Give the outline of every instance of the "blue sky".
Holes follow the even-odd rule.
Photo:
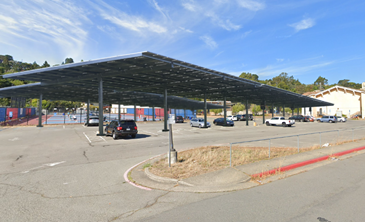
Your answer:
[[[17,60],[27,62],[35,61],[41,65],[46,60],[52,65],[61,63],[67,57],[72,57],[75,62],[84,61],[144,51],[149,51],[219,71],[238,76],[242,71],[258,74],[260,79],[267,79],[278,75],[282,72],[286,72],[306,84],[312,83],[320,76],[327,78],[330,84],[335,83],[342,79],[349,79],[354,82],[360,83],[365,81],[365,1],[359,0],[280,0],[124,0],[9,0],[0,2],[0,54],[10,54]]]

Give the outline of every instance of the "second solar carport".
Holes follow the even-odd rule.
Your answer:
[[[167,107],[177,109],[187,109],[191,110],[204,109],[206,104],[206,109],[216,109],[223,108],[223,106],[198,101],[174,96],[168,96],[166,101],[164,95],[152,93],[136,92],[120,92],[116,90],[104,90],[103,95],[103,102],[109,104],[113,103],[118,105],[123,104],[128,104],[136,106],[136,105],[153,107],[152,112],[154,112],[154,107],[165,107],[165,100],[167,103]],[[0,88],[0,95],[4,97],[10,97],[12,96],[30,98],[39,98],[39,93],[42,92],[42,99],[51,100],[85,101],[86,101],[89,106],[90,101],[98,101],[98,94],[92,94],[90,95],[88,91],[77,89],[64,85],[60,85],[59,87],[55,87],[52,85],[43,85],[40,83],[31,83],[12,87]],[[120,119],[120,106],[118,106],[118,115]],[[154,113],[152,113],[153,119],[154,121]],[[166,130],[166,124],[164,130]]]
[[[98,95],[99,106],[103,106],[103,91],[129,92],[131,91],[140,92],[152,93],[163,95],[167,98],[167,92],[171,95],[189,98],[201,98],[213,100],[230,100],[233,102],[253,103],[263,105],[287,106],[292,108],[322,106],[332,106],[333,104],[256,82],[226,74],[150,52],[141,52],[127,55],[71,64],[28,71],[5,75],[2,77],[15,79],[35,81],[44,86],[58,87],[62,91],[61,86],[65,85],[75,90],[84,90],[89,95]],[[102,133],[102,127],[98,129]]]

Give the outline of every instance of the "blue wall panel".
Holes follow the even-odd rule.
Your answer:
[[[5,120],[6,112],[6,108],[2,107],[0,107],[0,122],[6,121]]]
[[[127,114],[134,114],[134,108],[127,108]]]
[[[26,109],[24,108],[19,108],[18,114],[18,118],[25,117],[26,115]]]

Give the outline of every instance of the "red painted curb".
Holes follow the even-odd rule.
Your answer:
[[[363,150],[365,149],[365,145],[364,147],[361,147],[352,149],[345,151],[340,152],[330,155],[328,155],[310,160],[305,161],[293,164],[287,166],[281,167],[267,171],[264,172],[251,175],[251,177],[255,178],[256,177],[261,177],[263,176],[275,174],[275,173],[280,172],[288,171],[293,169],[311,164],[325,160],[329,159],[331,157],[341,156],[344,155],[354,152],[358,151]]]

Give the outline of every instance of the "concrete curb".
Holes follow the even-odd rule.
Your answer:
[[[150,172],[148,166],[144,171],[147,176],[152,180],[159,182],[166,183],[179,183],[179,184],[188,186],[192,187],[195,186],[186,182],[175,179],[163,177],[160,177],[155,175]]]
[[[356,148],[340,152],[332,154],[333,155],[328,155],[321,157],[305,161],[281,167],[267,171],[255,174],[253,174],[250,176],[254,178],[259,177],[261,177],[269,175],[275,174],[278,172],[282,172],[287,171],[304,166],[318,162],[320,162],[328,159],[332,157],[336,157],[341,156],[355,152],[360,151],[365,149],[365,146],[357,148]]]

